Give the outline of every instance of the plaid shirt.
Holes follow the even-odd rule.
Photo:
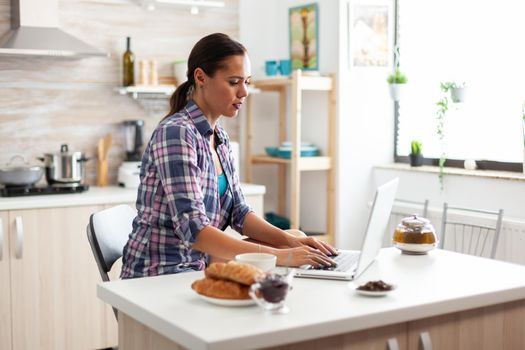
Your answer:
[[[163,120],[154,131],[142,158],[140,181],[136,205],[138,214],[133,223],[133,228],[123,252],[122,278],[130,278],[175,273],[186,271],[203,270],[208,259],[205,253],[192,249],[192,245],[203,228],[209,225],[223,230],[229,225],[238,232],[242,233],[244,218],[251,210],[245,202],[236,171],[227,133],[217,124],[215,135],[207,119],[192,100],[181,111]],[[215,138],[216,150],[228,183],[228,188],[224,196],[219,196],[218,181],[209,140],[213,134]]]

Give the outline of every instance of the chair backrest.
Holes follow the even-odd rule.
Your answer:
[[[91,215],[87,229],[87,235],[101,276],[103,281],[109,281],[108,273],[111,269],[113,265],[122,255],[124,245],[127,243],[128,237],[132,230],[132,223],[137,213],[134,209],[127,205],[120,205],[100,211]]]
[[[402,218],[412,214],[417,214],[423,217],[427,217],[428,211],[429,200],[427,198],[423,201],[418,201],[408,200],[396,198],[394,202],[394,206],[390,216],[398,215],[402,215],[401,219]],[[398,207],[401,206],[405,206],[406,209],[403,210]]]
[[[137,213],[134,209],[127,205],[120,205],[100,211],[91,215],[87,228],[87,236],[98,268],[103,281],[109,281],[109,277],[108,273],[116,261],[122,256],[124,247],[132,230],[132,223]],[[118,322],[118,315],[117,310],[114,308],[112,309]]]
[[[494,258],[495,256],[501,230],[503,217],[503,209],[496,211],[483,210],[450,205],[445,202],[443,208],[441,227],[440,247],[446,249],[452,250],[463,253],[473,255]]]
[[[429,200],[427,198],[423,201],[416,201],[396,198],[394,202],[393,208],[390,215],[389,221],[382,246],[387,247],[392,245],[392,237],[395,229],[402,219],[413,214],[417,214],[423,217],[427,217],[428,211]]]

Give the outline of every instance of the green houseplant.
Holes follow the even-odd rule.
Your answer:
[[[388,85],[389,83],[389,88],[390,94],[393,100],[396,101],[400,100],[403,91],[406,83],[408,82],[407,78],[404,74],[400,72],[399,67],[396,67],[396,69],[394,73],[389,75],[387,79]]]
[[[422,149],[422,143],[416,140],[412,140],[414,141],[411,141],[411,153],[409,154],[410,164],[412,167],[422,166],[423,162]]]

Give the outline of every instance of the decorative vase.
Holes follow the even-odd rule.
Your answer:
[[[411,166],[415,167],[422,166],[423,164],[423,158],[422,154],[411,154],[413,153],[409,154],[410,164]]]
[[[389,84],[389,89],[391,98],[395,101],[399,101],[402,98],[404,89],[406,84],[401,84],[391,83],[393,84]]]
[[[466,97],[466,88],[464,87],[460,87],[456,88],[451,88],[450,91],[451,98],[454,103],[461,103],[465,101]]]

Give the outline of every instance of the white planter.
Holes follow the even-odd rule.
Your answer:
[[[523,164],[522,171],[525,175],[525,148],[523,151]]]
[[[466,97],[466,88],[464,87],[460,87],[462,88],[451,88],[450,91],[451,98],[453,102],[457,103],[461,103],[465,101]]]
[[[405,87],[406,84],[398,84],[392,83],[394,84],[389,84],[389,90],[391,98],[395,101],[399,101],[402,97],[404,93]]]

